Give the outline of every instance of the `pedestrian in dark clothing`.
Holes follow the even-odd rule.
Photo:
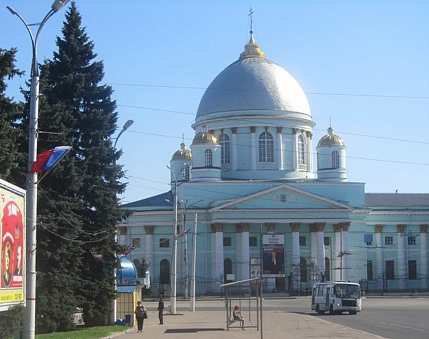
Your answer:
[[[141,301],[138,301],[137,304],[137,308],[136,306],[135,313],[136,317],[138,326],[138,332],[142,332],[143,328],[144,319],[148,318],[147,317],[147,311],[145,307],[143,305]]]
[[[158,313],[160,323],[158,324],[162,325],[163,323],[163,318],[164,302],[163,300],[160,296],[159,298],[158,309],[159,313],[159,315]]]

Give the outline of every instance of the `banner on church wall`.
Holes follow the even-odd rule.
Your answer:
[[[270,248],[266,247],[268,248],[263,248],[263,277],[266,278],[285,277],[284,252],[284,247],[274,247]]]

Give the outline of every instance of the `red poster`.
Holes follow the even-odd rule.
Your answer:
[[[24,226],[23,215],[19,207],[15,201],[9,201],[5,206],[3,210],[1,222],[2,224],[2,262],[1,287],[6,288],[23,287],[23,238]]]

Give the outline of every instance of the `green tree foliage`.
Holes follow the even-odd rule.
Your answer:
[[[18,305],[11,307],[8,311],[4,312],[0,312],[0,339],[10,339],[14,337],[14,333],[20,329],[21,324],[21,320],[24,309],[23,305]]]
[[[125,190],[126,184],[119,181],[125,176],[121,166],[116,164],[121,154],[112,147],[112,139],[117,127],[116,103],[111,98],[113,92],[110,86],[100,85],[104,75],[104,63],[95,60],[94,45],[89,39],[81,23],[82,18],[73,1],[67,11],[61,37],[57,38],[58,51],[54,53],[52,60],[46,60],[41,67],[40,82],[41,97],[39,115],[39,153],[59,145],[73,146],[71,152],[39,183],[37,239],[37,332],[48,332],[66,330],[73,327],[72,316],[77,308],[82,308],[86,319],[110,312],[110,304],[115,295],[113,271],[117,264],[115,253],[119,250],[115,240],[116,226],[124,214],[120,207],[117,195]]]
[[[9,80],[15,76],[20,76],[24,73],[15,68],[15,61],[16,49],[6,50],[0,49],[0,178],[6,180],[10,180],[10,175],[16,168],[20,155],[18,152],[17,141],[20,131],[17,124],[19,116],[20,104],[13,101],[13,98],[7,97],[5,93],[7,86],[6,80]]]

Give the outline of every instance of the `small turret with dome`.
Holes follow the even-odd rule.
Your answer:
[[[174,183],[176,181],[180,182],[185,181],[190,181],[190,169],[192,161],[192,154],[190,150],[186,149],[186,145],[183,141],[180,145],[180,149],[174,153],[170,161],[171,177],[171,183]]]
[[[341,137],[338,136],[333,133],[334,130],[330,124],[329,128],[327,130],[328,133],[319,140],[316,150],[317,150],[317,179],[324,181],[333,181],[337,182],[342,181],[347,181],[346,158],[346,147],[344,142]]]
[[[221,146],[218,142],[216,136],[210,131],[209,131],[207,126],[204,126],[204,131],[197,132],[191,145],[191,148],[193,156],[192,160],[191,181],[217,181],[221,180]]]

